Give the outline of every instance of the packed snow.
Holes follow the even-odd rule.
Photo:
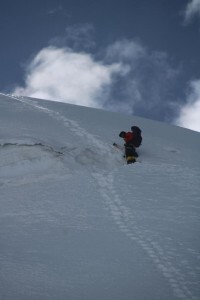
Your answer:
[[[199,239],[200,219],[200,133],[136,117],[50,101],[0,94],[0,299],[5,300],[59,299],[80,300],[112,300],[147,300],[200,299],[200,243]],[[143,131],[143,144],[138,150],[139,158],[135,164],[126,165],[122,152],[111,145],[115,142],[124,145],[118,135],[121,130],[129,131],[132,125],[138,125]]]

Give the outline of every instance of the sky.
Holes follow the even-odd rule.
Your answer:
[[[0,92],[19,95],[46,99],[126,113],[185,127],[200,132],[200,4],[200,0],[125,0],[121,1],[65,0],[34,1],[22,0],[15,1],[7,0],[1,0],[0,7]]]

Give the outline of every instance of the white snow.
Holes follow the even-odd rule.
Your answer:
[[[140,118],[67,104],[23,97],[0,94],[0,300],[51,299],[88,300],[92,299],[139,300],[200,299],[200,243],[199,239],[200,219],[200,135],[196,132]],[[138,151],[140,155],[139,162],[126,166],[121,152],[112,146],[113,142],[122,143],[118,135],[121,130],[129,130],[132,125],[141,126],[143,133],[143,144]]]

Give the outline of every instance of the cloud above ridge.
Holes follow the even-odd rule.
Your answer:
[[[67,27],[64,36],[55,38],[50,41],[50,45],[40,50],[26,67],[23,86],[17,86],[11,93],[21,96],[26,96],[81,105],[91,107],[102,108],[108,110],[137,115],[157,120],[171,122],[174,118],[174,111],[179,107],[175,102],[176,85],[179,75],[179,69],[175,66],[166,53],[149,49],[139,41],[135,39],[125,39],[117,40],[97,50],[96,44],[93,39],[94,33],[94,29],[92,25],[88,24],[79,24]]]
[[[27,67],[25,77],[25,82],[24,87],[17,87],[12,93],[19,95],[58,101],[92,107],[98,107],[110,110],[132,114],[136,114],[151,118],[160,120],[171,115],[170,98],[169,96],[174,87],[174,82],[179,72],[171,66],[168,57],[165,53],[156,51],[151,51],[138,41],[122,39],[106,47],[95,56],[88,51],[83,52],[67,47],[50,46],[42,49]],[[165,101],[167,96],[169,101]]]
[[[177,120],[176,119],[176,124],[182,127],[184,127],[195,131],[199,131],[200,133],[200,80],[195,80],[190,82],[190,86],[186,104],[180,109],[180,114]]]
[[[173,101],[172,96],[176,81],[179,75],[179,69],[172,66],[167,54],[160,51],[153,51],[144,46],[141,42],[137,41],[124,39],[124,40],[117,41],[107,48],[105,59],[111,63],[117,61],[129,68],[129,72],[124,76],[116,79],[116,83],[111,90],[111,95],[108,107],[114,107],[115,111],[118,108],[122,109],[125,104],[127,110],[133,114],[137,114],[146,117],[159,120],[167,119],[171,117],[171,112],[172,108],[171,103]]]
[[[187,23],[192,20],[195,16],[199,16],[200,18],[200,0],[192,0],[187,4],[186,8],[184,12],[185,22]]]
[[[64,102],[92,107],[101,107],[102,103],[97,100],[99,100],[99,96],[105,93],[106,89],[110,85],[112,78],[115,74],[121,74],[123,70],[122,66],[118,63],[114,63],[109,65],[106,65],[99,61],[95,61],[92,56],[86,53],[77,53],[68,48],[47,47],[41,50],[35,57],[26,70],[26,74],[25,87],[18,87],[14,90],[13,94]]]

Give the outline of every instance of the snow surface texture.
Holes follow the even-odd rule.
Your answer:
[[[200,243],[199,239],[200,219],[200,134],[192,131],[139,118],[66,104],[0,94],[0,287],[0,299],[24,300],[31,299],[68,299],[73,300],[108,299],[123,300],[130,299],[139,300],[200,299]],[[118,136],[119,131],[129,130],[132,125],[141,126],[143,133],[143,146],[139,148],[140,162],[130,165],[125,164],[121,151],[112,146],[113,142],[123,143]]]

